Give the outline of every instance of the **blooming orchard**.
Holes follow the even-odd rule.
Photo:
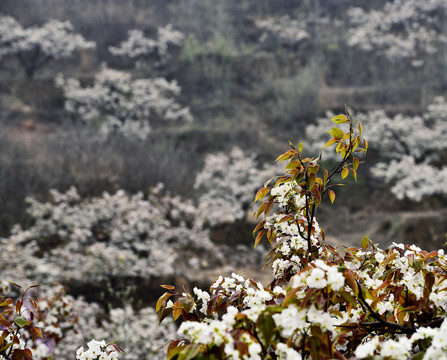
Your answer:
[[[17,56],[28,77],[32,77],[37,69],[42,66],[50,60],[57,60],[70,57],[77,51],[85,49],[92,49],[97,45],[93,42],[87,41],[79,34],[75,33],[72,24],[68,21],[51,20],[40,27],[34,26],[25,29],[13,18],[9,16],[2,16],[0,19],[0,59],[9,56]]]

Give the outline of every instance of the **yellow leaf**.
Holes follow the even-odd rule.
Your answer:
[[[269,191],[270,189],[267,187],[263,188],[261,188],[257,193],[254,202],[255,202],[259,200],[262,200],[266,195]]]
[[[333,139],[328,140],[328,141],[325,146],[326,147],[327,147],[335,143],[337,140],[332,138]]]
[[[331,120],[337,124],[346,123],[347,121],[347,116],[342,114],[340,115],[338,115],[332,118]]]
[[[365,138],[363,138],[364,148],[364,152],[366,153],[367,152],[368,144]]]
[[[359,159],[355,157],[353,159],[353,170],[356,171],[357,171],[359,164]]]
[[[331,202],[332,204],[335,200],[335,192],[333,190],[329,190],[328,192],[330,200],[331,200]]]
[[[339,140],[343,138],[344,134],[342,130],[338,128],[334,128],[336,127],[332,128],[331,133],[334,139],[335,139]]]
[[[341,174],[342,179],[344,179],[348,176],[349,172],[349,169],[348,168],[344,168],[341,173]]]

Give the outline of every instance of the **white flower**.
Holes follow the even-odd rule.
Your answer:
[[[322,269],[318,268],[313,268],[311,271],[310,276],[308,276],[307,281],[306,280],[308,286],[312,288],[316,288],[318,289],[323,288],[327,286],[327,281],[325,277],[325,273]]]
[[[356,348],[355,352],[355,356],[360,359],[370,357],[368,356],[373,356],[375,351],[377,348],[379,344],[379,339],[378,337],[374,337],[371,339],[365,339],[365,341]]]

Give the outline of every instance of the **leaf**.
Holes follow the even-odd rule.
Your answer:
[[[368,247],[368,241],[369,237],[368,236],[364,236],[361,241],[361,245],[362,249],[366,250]]]
[[[6,327],[7,328],[11,326],[11,323],[2,316],[0,316],[0,325],[2,325]]]
[[[428,295],[432,292],[432,289],[435,282],[435,275],[431,272],[427,272],[425,276],[425,288],[427,289]]]
[[[15,308],[16,313],[19,313],[22,306],[22,302],[21,300],[17,300],[17,302]]]
[[[169,285],[159,285],[163,288],[169,290],[175,290],[175,286]]]
[[[356,157],[354,157],[353,160],[353,170],[356,171],[357,171],[359,164],[359,159]]]
[[[302,153],[303,149],[303,143],[299,143],[298,148],[298,152],[301,153]]]
[[[285,169],[288,170],[293,169],[299,167],[301,167],[301,162],[299,160],[295,160],[290,162],[286,165]]]
[[[368,144],[366,139],[364,138],[363,137],[364,149],[364,153],[366,153],[367,152]]]
[[[276,162],[280,162],[291,158],[295,156],[296,155],[296,151],[294,150],[290,150],[285,153],[279,156],[275,161]]]
[[[358,121],[359,135],[360,136],[362,136],[363,128],[361,123],[359,122]]]
[[[256,248],[263,236],[267,231],[266,229],[261,230],[263,231],[258,232],[257,236],[256,236],[254,248]]]
[[[356,300],[352,295],[345,291],[341,291],[340,293],[343,298],[355,308],[356,308],[357,304]]]
[[[343,138],[344,134],[342,130],[338,128],[334,128],[336,127],[332,128],[331,133],[334,139],[339,140],[341,140]]]
[[[256,324],[259,333],[262,334],[262,339],[265,347],[268,348],[276,326],[272,316],[270,313],[261,313],[258,317]]]
[[[168,292],[165,292],[158,300],[156,306],[156,312],[159,312],[162,307],[166,302],[172,294]]]
[[[0,302],[0,307],[6,306],[12,304],[13,302],[14,301],[10,298],[7,298],[6,300],[1,303]]]
[[[41,329],[37,327],[33,327],[32,332],[33,342],[35,342],[37,336],[39,336],[42,340],[43,338],[43,337]]]
[[[341,174],[342,179],[344,179],[348,176],[349,172],[349,169],[345,167],[342,171]]]
[[[15,324],[21,328],[22,328],[27,324],[27,320],[23,317],[21,316],[19,316],[14,319]]]
[[[173,305],[172,309],[173,315],[173,319],[175,320],[183,313],[183,309],[179,301],[176,301]]]
[[[333,190],[329,190],[328,192],[330,200],[331,200],[331,203],[334,203],[335,199],[335,195],[336,196],[334,191]]]
[[[350,170],[353,175],[353,176],[355,180],[356,182],[357,180],[357,176],[356,171],[355,171],[352,169]]]
[[[311,173],[309,177],[309,189],[312,189],[314,187],[315,183],[316,177],[314,173]]]
[[[191,297],[187,296],[187,297],[180,298],[179,301],[183,309],[188,313],[190,312],[194,305],[194,301]]]
[[[159,324],[169,315],[173,312],[173,310],[170,306],[169,308],[164,308],[159,314]]]
[[[356,282],[354,273],[348,270],[345,270],[344,274],[346,281],[346,282],[348,285],[353,291],[356,296],[357,296],[359,290]]]
[[[167,358],[165,359],[170,360],[175,358],[178,360],[178,357],[176,358],[181,351],[186,347],[184,346],[177,346],[177,344],[176,345],[171,347],[172,342],[173,343],[172,341],[167,350]],[[178,340],[174,342],[177,343],[179,343],[183,341],[179,340]]]
[[[331,120],[337,124],[346,123],[348,120],[346,115],[340,114],[342,115],[338,115],[332,118]]]
[[[191,360],[195,358],[199,353],[201,344],[191,344],[186,346],[185,346],[178,356],[177,360]]]
[[[337,142],[337,140],[333,138],[332,138],[328,140],[325,146],[325,148]]]
[[[266,187],[259,189],[255,197],[254,203],[255,202],[259,201],[257,200],[262,200],[266,195],[269,191],[270,189],[269,187]]]
[[[259,223],[258,224],[253,231],[253,237],[254,235],[254,234],[263,228],[264,228],[264,226],[266,222],[264,219],[263,221],[262,221]]]
[[[8,282],[15,286],[21,289],[23,289],[21,288],[23,287],[18,284],[12,281],[10,281]]]

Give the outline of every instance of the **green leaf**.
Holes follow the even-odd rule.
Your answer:
[[[188,313],[190,312],[194,305],[194,301],[191,297],[187,296],[187,297],[180,298],[179,301],[183,309]]]
[[[200,349],[200,345],[198,344],[191,344],[186,346],[185,346],[178,356],[178,360],[191,360],[199,354]]]
[[[338,115],[332,118],[331,120],[337,124],[346,123],[348,120],[347,116],[342,114],[340,115]]]
[[[27,320],[23,317],[21,316],[19,316],[15,318],[14,321],[17,325],[18,326],[21,328],[22,328],[27,324]]]
[[[335,139],[339,140],[343,138],[344,134],[342,130],[338,128],[334,128],[336,127],[332,128],[331,133],[334,139]]]
[[[298,152],[301,153],[302,153],[303,149],[303,143],[299,143],[298,148]]]
[[[368,247],[368,242],[369,238],[368,236],[364,236],[361,241],[361,245],[362,249],[366,250]]]
[[[343,298],[348,302],[355,308],[357,307],[357,304],[355,299],[352,295],[345,291],[341,291],[340,293]]]
[[[299,160],[295,160],[293,161],[292,161],[288,164],[286,165],[285,169],[288,170],[293,169],[299,167],[300,167],[301,164]]]
[[[259,333],[262,334],[262,340],[264,344],[264,345],[267,349],[269,345],[275,330],[276,326],[272,316],[270,313],[261,313],[258,317],[256,325]]]

